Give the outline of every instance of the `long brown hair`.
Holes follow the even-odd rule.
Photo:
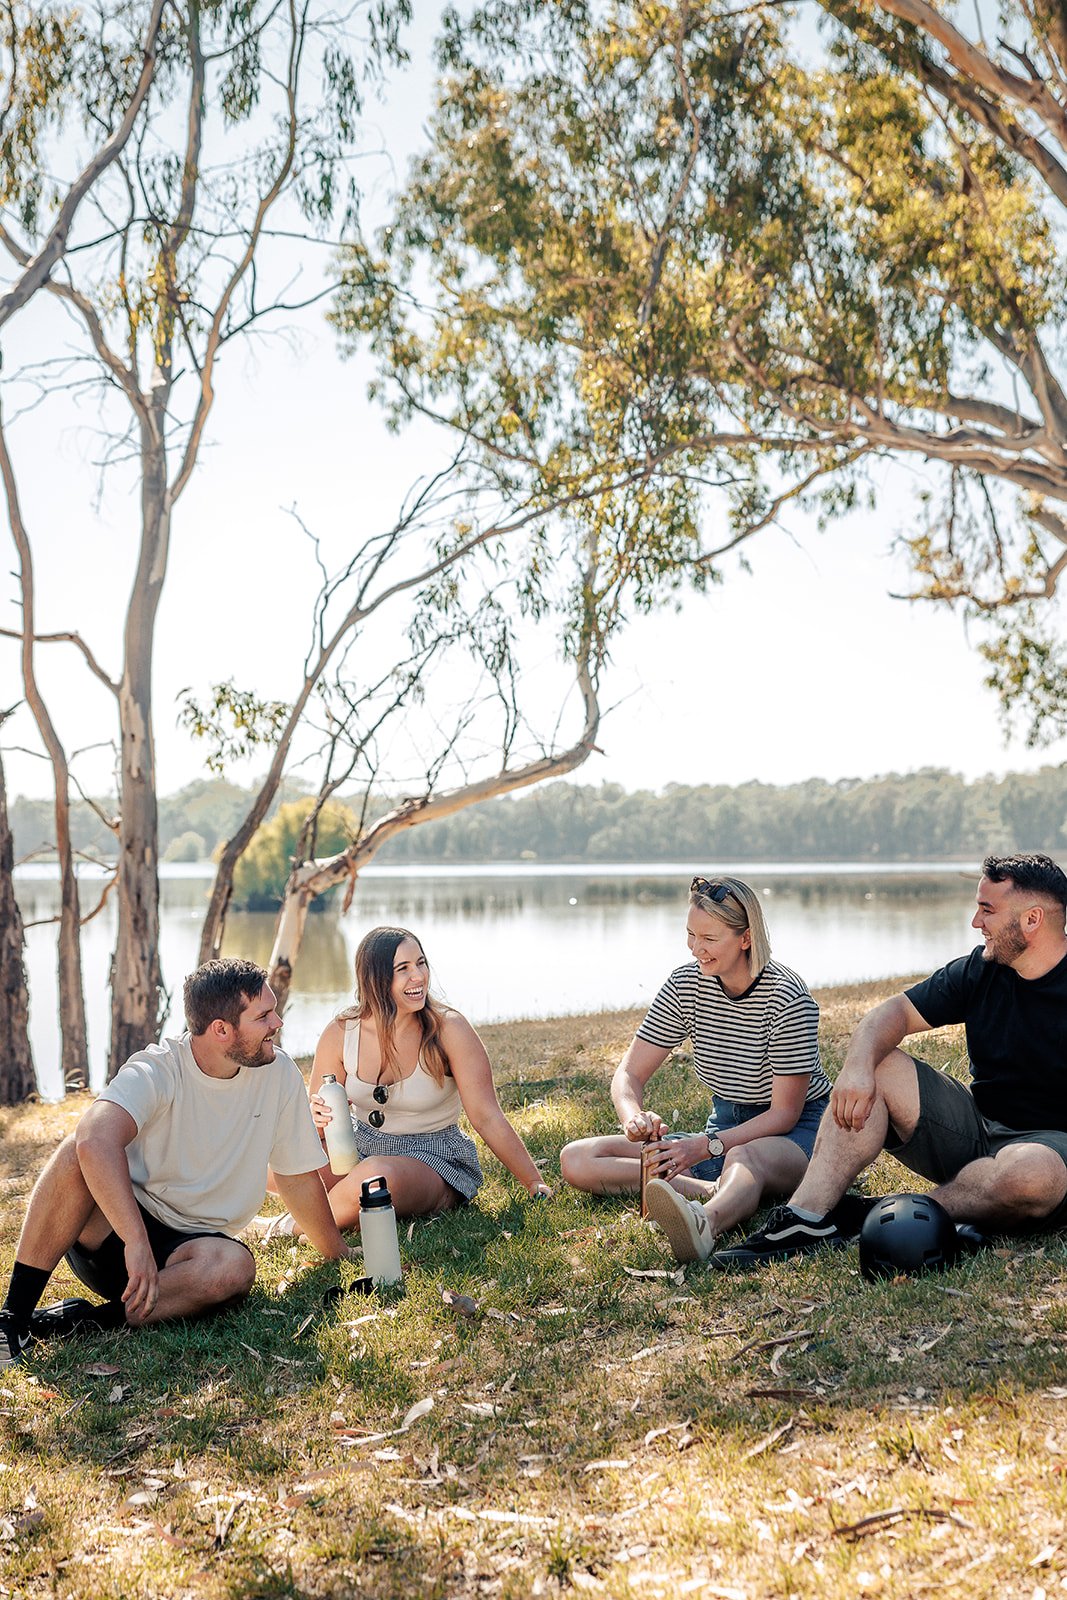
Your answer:
[[[355,957],[356,1004],[340,1014],[340,1019],[373,1019],[378,1037],[382,1068],[396,1069],[395,1025],[397,1010],[392,994],[395,953],[404,940],[412,940],[426,956],[421,942],[410,930],[400,927],[382,926],[370,930],[360,942]],[[420,1056],[434,1081],[441,1087],[450,1071],[450,1064],[441,1042],[442,1014],[427,988],[425,1005],[416,1013],[422,1032]]]

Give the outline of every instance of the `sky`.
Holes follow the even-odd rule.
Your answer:
[[[886,463],[876,480],[877,506],[821,530],[796,510],[746,548],[749,572],[727,567],[723,585],[629,625],[616,644],[602,696],[606,712],[596,753],[572,779],[657,789],[669,783],[829,780],[939,765],[973,778],[1067,760],[1065,741],[1036,752],[1004,736],[974,645],[959,614],[889,598],[908,587],[907,566],[893,542],[913,529],[923,469]],[[447,445],[423,424],[394,436],[365,390],[373,371],[368,360],[342,361],[320,309],[273,336],[257,340],[223,362],[201,465],[175,516],[171,562],[161,609],[155,687],[159,786],[164,793],[205,774],[204,753],[176,723],[177,693],[232,676],[261,695],[289,700],[299,680],[317,574],[310,547],[295,527],[293,508],[316,535],[331,566],[369,532],[390,524],[407,486],[442,460]],[[81,631],[112,675],[119,672],[122,618],[135,558],[138,505],[132,479],[118,467],[101,486],[96,404],[84,399],[27,410],[10,428],[37,565],[39,629]],[[412,34],[413,64],[369,112],[368,153],[361,167],[369,215],[383,217],[424,132],[431,101],[430,19],[424,15]],[[109,699],[68,645],[41,647],[38,666],[52,709],[85,789],[104,793],[110,786],[115,715]],[[557,657],[556,628],[546,622],[523,641],[533,723],[576,733],[580,712]],[[10,326],[5,365],[72,347],[75,337],[61,310],[43,296]],[[24,707],[5,725],[3,746],[9,794],[48,794],[49,774]],[[0,567],[0,626],[18,626],[12,545]],[[20,697],[16,645],[0,638],[0,706]],[[418,776],[413,751],[426,731],[413,712],[407,743],[393,750],[396,781]],[[396,624],[385,620],[376,638],[381,660],[396,650]],[[228,775],[246,782],[263,766],[262,761],[232,767]]]

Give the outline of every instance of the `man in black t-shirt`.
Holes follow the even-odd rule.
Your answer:
[[[710,1258],[713,1267],[749,1266],[848,1242],[858,1232],[862,1209],[845,1194],[851,1181],[886,1148],[911,1170],[937,1183],[934,1196],[955,1220],[998,1231],[1053,1230],[1067,1223],[1067,876],[1044,854],[986,858],[972,922],[984,944],[876,1008],[861,1021],[852,1038],[804,1178],[788,1204],[776,1208],[762,1229]],[[969,1087],[900,1050],[905,1037],[951,1023],[964,1023],[972,1077]]]

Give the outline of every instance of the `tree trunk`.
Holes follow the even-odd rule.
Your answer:
[[[276,1008],[280,1013],[284,1011],[291,985],[292,971],[301,945],[311,901],[320,891],[314,887],[314,881],[320,875],[321,863],[312,860],[295,867],[286,886],[281,907],[268,969],[268,981],[276,997]]]
[[[20,1104],[34,1092],[36,1086],[28,1028],[28,990],[23,956],[24,946],[23,924],[13,885],[13,842],[8,820],[4,771],[0,759],[0,1104],[7,1106]]]
[[[56,841],[61,870],[61,906],[57,961],[63,1077],[65,1090],[85,1090],[89,1084],[88,1047],[81,954],[81,923],[79,894],[70,836],[69,780],[65,761],[55,764],[55,803]]]
[[[81,960],[79,895],[70,836],[70,775],[65,751],[36,680],[34,649],[36,624],[34,562],[2,422],[0,418],[0,467],[12,534],[19,557],[19,579],[22,615],[21,663],[26,702],[34,718],[53,770],[56,845],[61,877],[61,906],[57,956],[60,1031],[65,1087],[72,1090],[88,1087],[88,1048]]]
[[[148,421],[142,426],[142,536],[140,558],[127,613],[123,675],[119,690],[119,716],[121,737],[119,849],[117,871],[118,930],[111,972],[112,1004],[109,1081],[133,1052],[158,1039],[161,1026],[162,977],[159,956],[158,820],[153,730],[151,673],[156,616],[167,563],[170,521],[166,490],[166,463],[161,418],[155,430]]]

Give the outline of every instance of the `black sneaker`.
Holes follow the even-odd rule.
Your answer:
[[[847,1192],[828,1214],[834,1222],[844,1238],[849,1242],[857,1240],[867,1216],[879,1202],[879,1197],[873,1197],[851,1192]]]
[[[17,1327],[10,1313],[6,1311],[0,1311],[0,1369],[21,1364],[31,1343],[30,1335]]]
[[[30,1319],[30,1331],[33,1338],[39,1340],[68,1337],[82,1329],[89,1331],[100,1331],[101,1324],[94,1315],[101,1307],[83,1298],[68,1298],[49,1306],[36,1309]]]
[[[958,1245],[961,1255],[973,1255],[991,1247],[992,1241],[976,1226],[967,1222],[957,1222],[955,1226]]]
[[[837,1226],[833,1211],[817,1221],[804,1220],[787,1205],[780,1205],[771,1212],[762,1228],[752,1233],[739,1244],[713,1253],[709,1258],[709,1265],[720,1270],[728,1270],[735,1267],[750,1267],[807,1253],[823,1247],[840,1248],[850,1243],[851,1235]]]

